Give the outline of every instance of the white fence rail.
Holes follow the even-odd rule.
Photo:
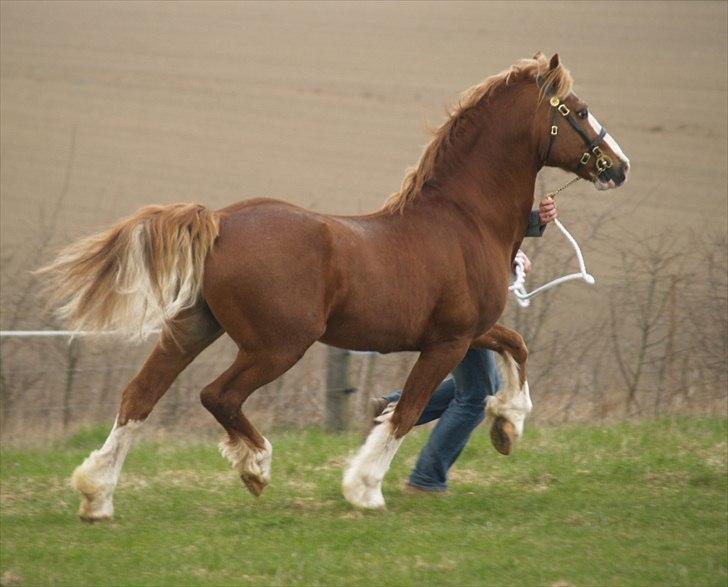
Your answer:
[[[153,339],[136,344],[115,337],[113,332],[97,333],[57,330],[2,330],[0,334],[0,420],[3,440],[24,437],[53,437],[72,432],[82,425],[109,422],[117,410],[122,390],[140,368],[153,343]],[[246,413],[263,426],[303,427],[322,426],[330,430],[365,427],[369,398],[395,389],[405,377],[409,359],[400,355],[386,357],[367,352],[351,352],[316,344],[288,373],[251,396],[245,406]],[[211,424],[211,419],[199,402],[199,391],[230,365],[238,349],[225,336],[209,348],[182,374],[156,407],[151,417],[169,429]]]

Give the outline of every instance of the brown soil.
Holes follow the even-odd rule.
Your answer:
[[[442,121],[445,105],[454,103],[460,91],[538,50],[559,53],[576,78],[576,89],[633,161],[629,185],[605,194],[580,184],[559,198],[563,221],[579,224],[616,206],[618,218],[604,229],[605,240],[590,252],[591,270],[606,284],[615,273],[611,244],[631,231],[633,236],[690,231],[726,232],[727,38],[728,3],[722,2],[611,3],[567,2],[317,3],[25,2],[2,2],[0,13],[1,244],[3,252],[2,328],[43,326],[35,312],[9,320],[20,299],[35,291],[19,273],[47,261],[54,247],[102,227],[148,203],[201,202],[215,209],[252,196],[276,196],[323,212],[356,214],[375,210],[400,183],[405,168],[415,162],[426,139],[425,127]],[[590,289],[568,286],[573,303],[555,303],[554,310],[574,319],[574,307],[590,308]],[[111,373],[104,406],[114,404],[123,379]],[[36,368],[16,349],[10,368],[28,372]],[[569,176],[550,170],[540,187],[557,185]],[[322,367],[317,365],[313,378],[312,387],[320,386]],[[44,237],[51,241],[37,256],[32,251]],[[50,388],[28,383],[33,390],[51,395]],[[405,374],[393,364],[393,374],[399,382]],[[62,387],[62,362],[56,378]],[[393,383],[375,381],[385,389]]]

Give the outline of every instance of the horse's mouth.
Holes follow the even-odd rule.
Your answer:
[[[591,174],[593,182],[597,190],[603,191],[619,187],[626,182],[629,172],[629,163],[623,163],[617,166],[613,166],[608,168],[598,175],[592,172]]]
[[[602,191],[612,189],[618,187],[622,184],[618,184],[612,179],[605,181],[601,178],[595,176],[593,182],[597,190]]]

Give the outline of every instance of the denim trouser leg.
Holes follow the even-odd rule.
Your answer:
[[[435,391],[429,401],[422,414],[415,425],[421,425],[440,418],[452,401],[455,395],[456,384],[454,379],[451,377],[442,382]],[[390,402],[398,402],[401,396],[401,391],[396,391],[384,397]]]
[[[499,382],[493,354],[488,350],[470,349],[453,373],[454,379],[445,380],[436,390],[417,424],[422,424],[440,418],[419,456],[409,480],[411,485],[434,491],[446,491],[447,472],[462,451],[475,427],[484,419],[485,396],[496,394],[499,386]],[[400,393],[388,395],[389,401],[398,401]]]

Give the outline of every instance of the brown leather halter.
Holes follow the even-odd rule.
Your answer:
[[[548,160],[551,149],[559,130],[557,123],[557,114],[561,114],[564,118],[585,143],[586,149],[577,163],[576,172],[589,162],[592,156],[596,157],[596,167],[598,176],[612,166],[612,160],[605,155],[599,146],[603,141],[607,133],[604,126],[594,139],[590,139],[586,133],[582,130],[572,114],[570,109],[556,96],[551,88],[542,77],[538,75],[537,82],[548,98],[551,106],[551,122],[549,142],[544,160],[545,164]]]

